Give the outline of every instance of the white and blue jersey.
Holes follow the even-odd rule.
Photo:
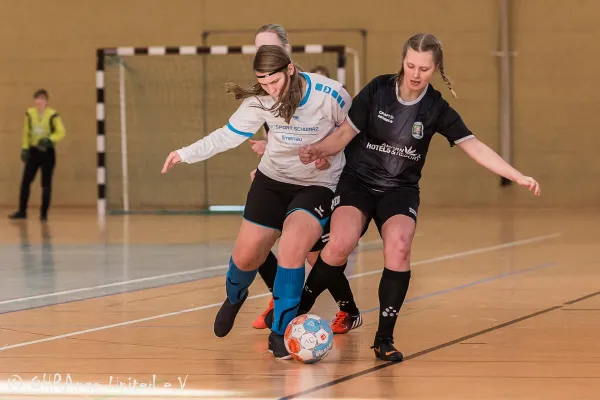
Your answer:
[[[340,175],[345,163],[343,151],[329,158],[330,168],[319,171],[313,164],[305,165],[301,163],[298,154],[299,147],[321,141],[343,123],[351,105],[352,99],[341,83],[321,75],[301,72],[306,81],[305,94],[289,124],[281,117],[275,117],[273,113],[262,108],[270,108],[276,101],[270,96],[253,97],[245,99],[226,125],[194,143],[177,151],[183,162],[193,163],[205,160],[219,153],[237,146],[253,136],[266,121],[269,127],[269,136],[265,153],[262,157],[258,169],[265,175],[274,180],[290,184],[306,186],[314,185],[323,186],[335,190]]]

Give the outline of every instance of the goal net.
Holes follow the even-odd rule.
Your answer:
[[[126,212],[193,212],[211,210],[242,210],[250,183],[249,174],[260,162],[247,143],[200,163],[179,165],[164,175],[159,172],[169,152],[192,143],[225,124],[240,103],[224,91],[225,82],[235,82],[247,86],[254,84],[252,63],[256,49],[252,46],[210,46],[206,47],[162,47],[98,49],[97,66],[98,212],[102,214]],[[358,62],[356,53],[344,46],[317,45],[293,46],[292,59],[304,70],[309,71],[318,66],[326,67],[331,77],[345,83],[350,75],[348,91],[353,95],[358,91]],[[264,138],[261,131],[254,139]]]

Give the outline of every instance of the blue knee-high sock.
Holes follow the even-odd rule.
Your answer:
[[[229,265],[229,269],[226,276],[226,288],[227,296],[231,304],[235,304],[242,300],[246,294],[249,287],[254,280],[258,270],[250,271],[243,271],[238,268],[230,257]]]
[[[305,276],[305,267],[293,269],[286,269],[278,265],[273,292],[274,304],[274,311],[272,327],[272,331],[279,335],[283,335],[287,326],[292,319],[296,317],[303,289]]]

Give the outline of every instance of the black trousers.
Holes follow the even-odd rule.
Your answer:
[[[25,163],[20,190],[19,209],[20,212],[26,212],[30,193],[30,187],[36,175],[38,169],[41,169],[42,204],[40,210],[41,216],[46,216],[50,205],[53,173],[56,162],[56,157],[54,148],[50,148],[44,152],[32,147],[30,150],[29,157]]]

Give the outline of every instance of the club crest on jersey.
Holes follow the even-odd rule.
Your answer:
[[[422,139],[424,135],[424,127],[422,122],[414,122],[413,126],[412,127],[412,136],[417,139]]]

